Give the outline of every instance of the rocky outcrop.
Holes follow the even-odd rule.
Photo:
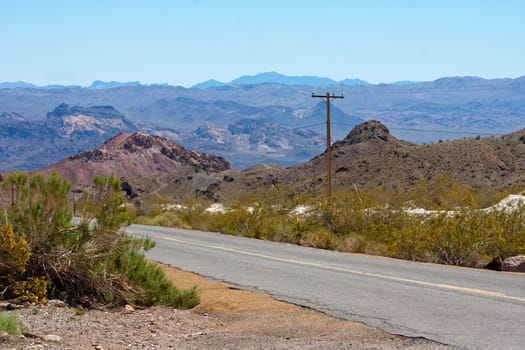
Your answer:
[[[47,114],[46,124],[48,128],[53,129],[61,136],[69,137],[75,133],[80,134],[88,134],[112,136],[119,132],[133,132],[138,130],[137,127],[127,120],[121,113],[111,106],[96,106],[90,107],[72,106],[62,103],[51,112]]]
[[[21,114],[17,113],[7,113],[5,112],[0,114],[0,124],[2,124],[8,122],[15,122],[26,121],[26,120]]]
[[[111,106],[99,106],[89,107],[73,106],[63,103],[56,107],[53,111],[48,113],[45,120],[29,120],[17,113],[0,113],[0,170],[31,170],[45,167],[73,154],[96,147],[109,138],[121,132],[131,133],[137,131],[137,127],[124,117],[121,113]]]
[[[90,185],[94,176],[107,176],[114,175],[115,177],[127,179],[134,176],[145,176],[171,172],[183,166],[190,165],[206,171],[217,172],[230,169],[229,162],[221,157],[189,150],[168,139],[158,136],[149,135],[141,132],[131,134],[121,133],[108,140],[100,147],[70,157],[42,170],[45,174],[55,171],[60,175],[79,187]]]
[[[396,140],[390,134],[390,132],[387,127],[382,124],[378,121],[374,120],[370,120],[354,127],[342,142],[348,144],[355,144],[369,141],[374,140],[383,141]]]

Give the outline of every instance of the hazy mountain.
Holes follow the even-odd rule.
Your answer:
[[[40,86],[34,84],[21,81],[17,82],[6,82],[0,83],[0,89],[24,88],[48,89],[53,89],[74,88],[78,88],[82,86],[72,85],[66,85],[54,84],[50,85]]]
[[[227,84],[222,82],[212,79],[206,81],[195,85],[190,88],[193,88],[204,89],[226,85]]]
[[[367,82],[357,78],[352,78],[354,79],[345,79],[338,82],[339,84],[344,85],[352,86],[359,85],[371,85]]]
[[[132,86],[141,85],[139,81],[129,82],[115,82],[117,81],[106,82],[98,80],[95,80],[91,85],[86,88],[91,89],[108,89],[117,87],[121,87]]]
[[[328,85],[335,85],[338,83],[334,80],[329,78],[324,77],[310,76],[288,76],[274,72],[267,72],[254,75],[249,75],[240,77],[229,82],[230,85],[250,85],[268,83],[291,85],[325,86]]]
[[[231,124],[226,128],[219,128],[208,125],[201,126],[193,132],[179,138],[178,142],[191,149],[197,150],[222,156],[229,160],[235,168],[246,168],[258,163],[271,163],[283,166],[290,166],[312,157],[325,147],[326,142],[323,136],[311,130],[303,128],[289,129],[267,119],[240,119]]]
[[[350,86],[357,85],[368,85],[368,82],[356,78],[352,79],[346,79],[338,81],[326,77],[308,76],[289,76],[274,72],[266,72],[261,74],[241,76],[227,83],[220,82],[212,79],[192,86],[192,88],[196,88],[205,89],[214,87],[218,87],[226,85],[246,85],[269,84],[300,85],[316,87],[320,86],[341,85],[346,85]]]
[[[391,83],[394,85],[408,85],[420,83],[420,81],[412,81],[408,80],[404,80],[402,81],[398,81]]]
[[[1,82],[0,85],[0,89],[19,88],[35,88],[39,87],[33,84],[21,81],[17,81],[19,82]]]
[[[14,113],[6,113],[0,114],[0,170],[28,170],[41,168],[66,157],[94,147],[99,145],[110,137],[120,132],[133,132],[138,129],[120,113],[110,106],[80,107],[61,104],[48,114],[45,119],[35,121],[26,119],[22,115]]]
[[[296,118],[293,122],[297,125],[309,125],[308,129],[316,132],[322,135],[326,134],[326,102],[320,102],[313,106],[303,110],[298,110],[294,113]],[[348,131],[356,125],[361,123],[365,120],[354,116],[348,115],[335,105],[332,105],[330,109],[331,129],[332,130],[331,134],[334,141],[340,140],[347,135]]]
[[[57,134],[63,137],[87,137],[100,136],[105,137],[124,131],[134,131],[138,129],[119,112],[111,106],[96,106],[90,107],[70,106],[64,103],[55,108],[53,111],[47,114],[46,126],[51,129],[57,132]]]

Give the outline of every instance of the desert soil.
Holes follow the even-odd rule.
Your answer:
[[[393,335],[359,323],[338,319],[301,307],[274,300],[271,296],[231,288],[227,284],[209,280],[188,272],[164,266],[166,272],[179,288],[198,286],[202,303],[192,310],[176,310],[164,307],[141,309],[122,308],[117,310],[81,310],[53,304],[23,308],[8,312],[17,313],[29,330],[26,336],[16,337],[0,334],[0,349],[205,349],[380,349],[453,349],[448,346],[421,339],[416,339]]]

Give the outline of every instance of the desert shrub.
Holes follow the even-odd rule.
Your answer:
[[[401,213],[396,214],[397,219],[390,221],[389,234],[378,239],[388,247],[387,255],[400,258],[421,261],[429,261],[445,264],[465,266],[482,266],[496,256],[511,256],[525,253],[525,217],[523,209],[512,212],[473,210],[469,208],[457,209],[454,214],[443,213],[438,215],[430,215],[426,217],[411,217]]]
[[[199,199],[191,199],[184,203],[185,209],[178,212],[178,217],[182,223],[183,227],[190,227],[194,229],[201,230],[210,230],[209,228],[211,224],[209,220],[213,220],[212,214],[206,212],[205,209],[209,207],[212,202],[210,201]]]
[[[46,301],[46,280],[39,277],[27,276],[25,273],[27,264],[31,255],[30,250],[24,235],[15,236],[11,225],[0,227],[0,288],[1,292],[0,297],[9,296],[17,299],[23,302],[42,303]]]
[[[370,253],[369,250],[374,248],[375,254],[410,260],[419,260],[424,255],[422,251],[422,244],[419,231],[420,227],[415,219],[406,214],[404,211],[390,208],[378,208],[369,214],[367,224],[359,234],[367,238],[367,244],[365,253]]]
[[[483,229],[485,243],[483,252],[483,256],[489,259],[496,256],[502,255],[506,257],[525,254],[525,204],[512,211],[486,211],[482,212],[480,225]]]
[[[127,297],[133,304],[147,306],[158,304],[174,306],[181,308],[191,308],[199,303],[199,298],[195,287],[188,290],[180,290],[174,287],[165,275],[162,269],[157,265],[147,261],[143,254],[133,248],[133,244],[126,244],[126,251],[116,251],[114,258],[110,262],[114,265],[109,269],[128,277],[131,284],[141,287],[142,291],[138,293],[133,293]],[[106,295],[102,297],[108,300],[108,295],[112,299],[122,291],[119,290],[111,291],[105,290]],[[123,238],[132,241],[137,241],[129,237]]]
[[[156,193],[146,194],[148,195],[141,196],[140,200],[135,200],[129,211],[133,218],[133,219],[138,218],[145,221],[159,215],[164,211],[164,206],[172,202],[168,196],[162,195]]]
[[[30,253],[28,245],[24,234],[15,236],[11,225],[6,226],[0,226],[0,276],[11,274],[18,276],[22,275],[25,271],[26,265],[30,255]]]
[[[423,179],[417,181],[409,194],[410,200],[416,205],[428,209],[436,209],[451,210],[459,207],[463,207],[467,206],[473,208],[480,206],[476,200],[476,195],[473,189],[461,183],[449,175],[445,174],[441,174],[431,181]]]
[[[237,206],[223,213],[205,213],[201,215],[203,221],[207,223],[207,229],[216,232],[220,232],[233,235],[238,235],[246,237],[270,240],[279,240],[279,237],[282,233],[281,228],[288,225],[285,224],[286,218],[279,214],[279,210],[269,207],[256,205],[249,208]]]
[[[373,226],[374,222],[381,222],[382,215],[384,214],[384,207],[371,199],[366,193],[356,190],[354,191],[340,191],[329,201],[319,203],[318,208],[321,214],[320,216],[321,224],[328,230],[337,236],[341,237],[351,235],[362,235],[370,239],[374,239],[375,233],[370,230]]]
[[[67,205],[67,197],[71,185],[54,173],[47,178],[40,174],[35,174],[29,178],[25,173],[18,172],[9,176],[2,182],[2,186],[6,192],[8,204],[4,202],[5,215],[3,220],[11,224],[15,233],[24,234],[32,254],[48,250],[53,245],[65,238],[72,215]]]
[[[325,249],[330,250],[334,250],[339,244],[339,238],[329,231],[323,228],[316,228],[303,232],[301,240],[299,242],[301,245],[308,246],[315,248]]]
[[[185,205],[186,209],[177,212],[178,217],[186,227],[262,239],[271,240],[327,249],[387,256],[417,261],[424,261],[467,266],[479,266],[490,261],[495,256],[502,255],[507,256],[525,254],[525,216],[523,207],[512,212],[481,210],[476,208],[491,206],[509,194],[511,190],[477,192],[446,175],[442,175],[431,181],[419,181],[410,193],[397,192],[391,189],[377,188],[365,192],[355,187],[351,190],[338,190],[330,200],[294,194],[283,188],[276,188],[271,191],[246,194],[224,205],[230,209],[222,213],[209,213],[205,211],[209,204],[201,201]],[[403,210],[408,200],[411,205],[421,206],[438,212],[424,216],[412,215]],[[291,211],[297,204],[310,208],[306,215],[292,215]],[[167,220],[163,215],[154,219],[160,222]],[[452,210],[455,214],[445,211]]]
[[[473,264],[482,247],[485,242],[481,239],[482,233],[480,230],[480,221],[478,216],[462,211],[456,215],[450,216],[446,214],[442,214],[430,217],[421,227],[423,233],[422,238],[426,241],[428,250],[430,255],[435,262],[444,264],[466,266]]]
[[[145,215],[141,215],[135,216],[132,219],[133,222],[139,224],[159,226],[170,227],[187,228],[191,227],[185,223],[183,216],[183,212],[180,210],[164,210],[160,207],[153,209]]]
[[[27,331],[26,327],[25,327],[20,319],[15,315],[9,315],[4,312],[0,312],[0,332],[5,332],[9,334],[14,336],[18,336]]]
[[[89,305],[97,303],[149,305],[159,303],[180,307],[194,306],[198,299],[195,289],[187,292],[178,291],[165,280],[145,258],[143,252],[154,245],[151,240],[130,238],[121,232],[122,225],[128,221],[127,208],[121,193],[119,181],[112,176],[107,179],[96,177],[92,188],[83,192],[83,197],[78,203],[78,211],[83,218],[76,227],[71,224],[71,211],[67,201],[70,185],[55,174],[45,177],[38,173],[29,178],[23,173],[14,173],[3,182],[0,200],[4,213],[0,220],[0,256],[9,258],[9,263],[0,263],[0,281],[5,298],[15,298],[22,302],[44,302],[46,297],[58,297],[75,304]],[[142,276],[137,271],[147,271]]]

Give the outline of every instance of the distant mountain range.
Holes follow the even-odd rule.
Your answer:
[[[332,142],[343,139],[354,126],[366,120],[377,120],[386,125],[397,138],[419,143],[427,143],[469,137],[505,134],[525,127],[525,77],[514,79],[484,79],[476,77],[448,77],[429,82],[402,82],[390,84],[367,84],[295,85],[295,82],[315,84],[325,82],[327,78],[309,77],[288,77],[275,73],[264,73],[258,75],[236,79],[237,83],[215,86],[204,88],[187,88],[164,85],[143,85],[138,82],[95,82],[88,88],[76,87],[44,88],[29,86],[14,87],[11,83],[2,83],[0,90],[0,169],[36,169],[101,144],[116,133],[141,131],[170,138],[188,149],[217,155],[226,158],[234,168],[246,168],[258,163],[272,163],[287,167],[311,159],[326,148],[326,125],[325,102],[311,97],[312,92],[344,94],[344,99],[334,100],[331,106]]]
[[[303,85],[308,86],[351,85],[369,85],[369,83],[358,78],[346,79],[339,81],[326,77],[308,76],[291,76],[285,75],[275,72],[267,72],[259,74],[242,76],[229,82],[222,82],[212,79],[206,81],[190,87],[195,88],[203,89],[228,85],[243,85],[266,84]],[[74,88],[82,87],[78,85],[52,85],[40,86],[30,83],[22,81],[17,82],[6,82],[0,83],[0,89],[7,88],[30,88],[51,89]],[[112,81],[108,82],[97,80],[85,88],[92,89],[108,89],[117,87],[136,86],[151,86],[141,84],[139,81],[125,82]],[[407,81],[393,83],[396,84],[410,84],[415,82]],[[167,83],[152,84],[150,85],[165,86],[169,86]]]
[[[226,83],[220,82],[212,79],[202,83],[192,86],[192,88],[207,88],[228,85],[244,85],[267,84],[301,85],[308,86],[318,86],[341,85],[370,85],[367,82],[356,78],[354,79],[346,79],[338,81],[326,77],[308,76],[289,76],[274,72],[267,72],[254,75],[243,76]]]
[[[0,83],[0,89],[21,88],[49,89],[59,89],[80,88],[84,88],[79,85],[63,85],[57,84],[41,86],[26,82],[22,81],[16,82],[4,82]],[[138,81],[130,82],[119,82],[113,81],[107,82],[96,80],[90,85],[85,88],[90,89],[107,89],[119,87],[134,86],[139,86],[143,85]],[[168,84],[153,84],[155,85],[164,86],[168,86]]]
[[[17,81],[19,82],[0,82],[0,89],[24,88],[50,89],[76,88],[81,88],[81,86],[73,85],[64,85],[56,84],[50,85],[40,86],[30,83],[22,81]]]

